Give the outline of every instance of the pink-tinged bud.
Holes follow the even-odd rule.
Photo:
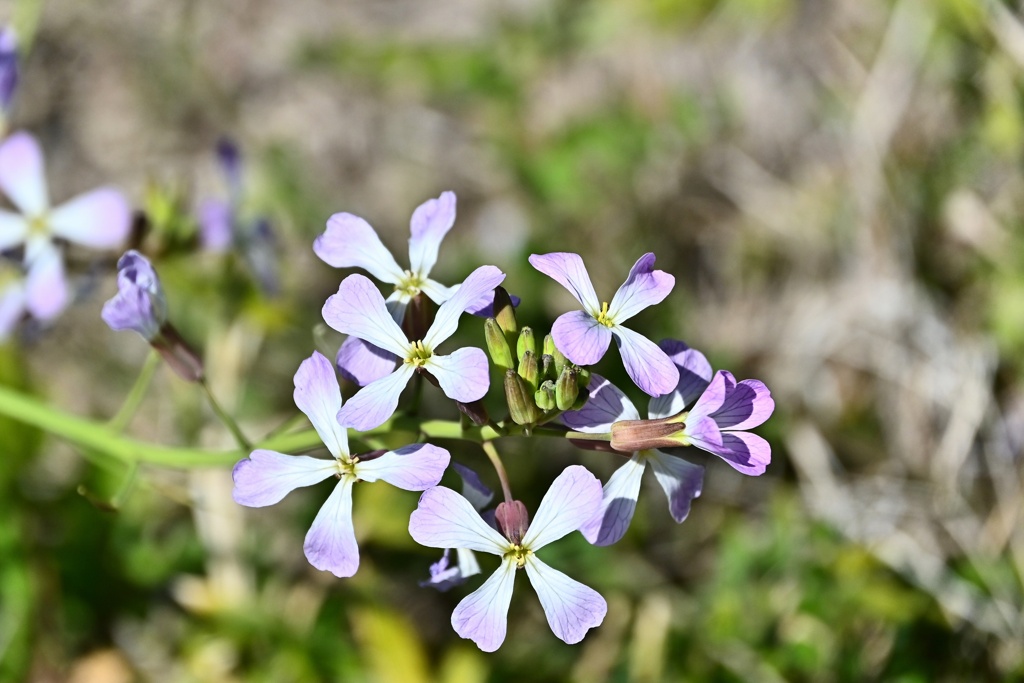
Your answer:
[[[508,540],[515,545],[520,545],[529,525],[529,517],[525,505],[519,500],[500,503],[496,509],[495,515],[499,528]]]
[[[201,382],[204,378],[204,369],[203,362],[176,330],[169,322],[161,327],[159,332],[150,342],[151,346],[158,351],[171,369],[180,377],[186,381],[193,382]]]
[[[405,315],[401,325],[408,338],[414,340],[423,339],[429,328],[431,310],[429,300],[421,293],[417,293],[409,302],[406,308]]]
[[[614,450],[630,453],[644,450],[661,448],[676,447],[687,444],[681,435],[685,428],[685,423],[677,421],[677,417],[658,420],[625,420],[614,423],[611,427],[611,445]]]
[[[457,408],[473,422],[477,426],[482,426],[488,424],[490,420],[489,414],[485,406],[481,400],[465,403],[456,401]]]

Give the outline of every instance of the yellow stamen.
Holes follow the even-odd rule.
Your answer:
[[[596,320],[607,327],[613,327],[615,323],[614,322],[609,315],[609,302],[602,302],[601,312],[596,316]]]
[[[406,270],[402,279],[395,286],[395,291],[406,294],[411,297],[415,296],[420,293],[425,280],[417,274],[409,270]]]
[[[432,355],[432,350],[425,346],[424,342],[420,340],[412,343],[412,349],[409,355],[404,362],[421,368]]]
[[[518,568],[523,568],[527,560],[528,556],[532,555],[534,551],[517,544],[512,544],[503,557],[507,558],[511,556],[515,559],[517,569]]]

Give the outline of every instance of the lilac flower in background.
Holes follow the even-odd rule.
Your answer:
[[[105,303],[101,314],[104,321],[114,330],[134,330],[148,341],[152,341],[160,332],[161,328],[167,321],[167,303],[158,276],[147,259],[137,251],[131,250],[123,255],[118,262],[118,293]]]
[[[338,423],[336,416],[342,405],[340,390],[333,366],[327,358],[316,352],[302,363],[294,377],[296,406],[308,417],[332,456],[330,460],[305,456],[293,456],[267,450],[256,450],[236,465],[233,471],[235,502],[250,507],[261,507],[275,504],[296,488],[310,486],[333,476],[340,480],[317,515],[305,538],[304,553],[314,567],[341,577],[354,576],[359,564],[359,552],[352,521],[352,490],[355,483],[382,480],[404,490],[422,491],[438,484],[450,460],[447,450],[428,444],[414,444],[390,451],[362,456],[349,454],[347,430]]]
[[[30,273],[36,271],[41,283],[29,297],[29,307],[37,317],[48,319],[58,314],[67,303],[68,295],[63,268],[63,259],[53,240],[58,238],[96,249],[108,249],[120,245],[127,237],[130,227],[130,209],[122,194],[111,188],[101,188],[78,196],[56,208],[50,208],[41,150],[35,138],[23,131],[11,136],[0,145],[0,188],[21,214],[0,210],[0,252],[25,245],[25,261]]]
[[[579,529],[597,513],[601,503],[601,483],[582,466],[569,466],[557,477],[541,502],[534,519],[519,538],[509,538],[488,525],[468,500],[451,489],[439,486],[425,491],[410,519],[410,535],[421,545],[438,548],[465,548],[496,555],[502,558],[500,566],[482,586],[459,603],[452,615],[452,626],[461,637],[473,640],[481,650],[492,652],[499,648],[506,636],[508,611],[511,599],[516,569],[524,568],[538,596],[550,627],[557,637],[569,644],[580,642],[588,630],[601,624],[607,612],[607,604],[600,594],[541,561],[536,554],[543,547]]]
[[[19,60],[17,38],[13,29],[8,26],[0,28],[0,137],[5,132],[6,124],[18,86],[19,78]]]
[[[473,551],[465,548],[456,548],[457,563],[451,564],[451,548],[446,548],[441,559],[430,566],[430,579],[419,583],[423,587],[431,587],[443,592],[463,583],[471,576],[480,573],[480,568]],[[483,484],[476,472],[453,461],[450,466],[458,473],[462,480],[462,495],[473,507],[480,514],[493,498],[493,491]]]
[[[604,378],[592,374],[589,386],[590,398],[582,410],[566,412],[560,417],[569,428],[582,432],[613,434],[612,447],[633,452],[629,461],[616,471],[605,485],[601,511],[581,531],[594,545],[609,545],[618,541],[625,533],[634,514],[644,467],[649,463],[668,498],[670,513],[680,524],[688,516],[692,500],[700,495],[704,468],[655,448],[693,445],[718,455],[739,471],[753,475],[762,474],[770,460],[770,445],[754,433],[727,431],[751,428],[763,423],[773,411],[774,404],[766,387],[756,379],[728,385],[729,373],[721,371],[712,378],[712,370],[704,355],[676,340],[663,340],[660,345],[678,368],[680,378],[674,392],[650,400],[647,421],[641,421],[637,410],[622,392]],[[616,442],[616,432],[626,432],[631,438]],[[725,434],[735,434],[735,440],[724,441]],[[696,403],[689,413],[683,412],[695,399]]]
[[[604,356],[613,337],[616,342],[628,374],[640,389],[652,396],[670,393],[678,382],[678,371],[666,354],[656,345],[645,337],[621,324],[646,308],[662,301],[674,288],[674,276],[653,268],[655,257],[653,253],[644,254],[633,266],[625,282],[619,288],[610,303],[600,303],[581,257],[573,253],[557,252],[541,255],[533,254],[528,258],[533,267],[550,277],[567,289],[585,309],[562,314],[552,326],[552,335],[558,349],[573,363],[583,366],[596,364]]]
[[[461,348],[449,355],[436,354],[435,349],[455,333],[461,315],[469,303],[492,291],[506,276],[494,266],[481,266],[471,273],[455,294],[439,307],[435,319],[422,340],[410,341],[391,316],[384,299],[373,283],[365,276],[353,274],[343,280],[337,293],[329,298],[323,308],[324,321],[337,331],[356,337],[395,355],[403,361],[393,372],[368,384],[352,397],[339,413],[338,418],[346,426],[361,430],[371,429],[385,422],[395,412],[400,394],[416,370],[422,368],[433,375],[446,395],[456,401],[467,403],[483,398],[489,387],[489,367],[486,354],[479,348]]]

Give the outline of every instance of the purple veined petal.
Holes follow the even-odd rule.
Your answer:
[[[723,434],[714,420],[709,417],[695,417],[691,411],[686,420],[684,433],[692,445],[709,452],[717,454],[723,447]]]
[[[590,433],[609,433],[613,423],[623,420],[640,420],[638,412],[630,400],[607,379],[592,372],[588,385],[589,397],[583,408],[577,411],[567,411],[561,415],[562,422],[569,428],[579,432]]]
[[[612,331],[585,311],[572,311],[561,315],[554,322],[551,333],[556,346],[570,361],[580,366],[592,365],[601,360],[607,351],[612,338]]]
[[[63,255],[52,245],[39,252],[29,267],[26,280],[26,308],[32,316],[40,320],[46,321],[56,317],[62,312],[69,302],[69,292],[64,273]]]
[[[200,205],[197,212],[198,218],[200,242],[204,250],[218,253],[226,251],[231,247],[233,238],[233,211],[231,205],[226,201],[218,199],[206,199]]]
[[[494,492],[484,484],[477,473],[470,468],[453,461],[451,465],[454,470],[460,477],[462,481],[462,494],[472,505],[476,510],[480,511],[490,503],[494,496]]]
[[[664,300],[673,289],[675,282],[675,277],[661,270],[654,270],[655,255],[649,252],[640,257],[632,267],[626,279],[616,292],[609,306],[609,317],[619,325],[643,310]]]
[[[515,559],[503,559],[501,566],[484,582],[481,587],[464,598],[456,607],[452,615],[451,624],[460,637],[472,640],[482,651],[492,652],[498,649],[504,640],[507,632],[507,615],[513,591],[515,574]]]
[[[722,447],[704,449],[719,456],[739,472],[752,476],[758,476],[764,473],[771,459],[771,451],[770,444],[760,436],[749,432],[736,432],[728,431],[722,433]]]
[[[160,325],[156,320],[149,294],[142,288],[128,286],[119,288],[118,293],[105,303],[101,311],[101,318],[113,331],[132,330],[138,333],[148,341],[153,339],[159,332]]]
[[[375,285],[367,277],[357,274],[347,276],[341,283],[337,293],[328,298],[322,310],[323,317],[329,326],[342,333],[357,337],[402,358],[407,358],[411,345],[400,327],[392,318],[383,298]]]
[[[684,522],[690,511],[692,500],[700,496],[702,491],[704,468],[672,455],[656,450],[648,458],[657,480],[668,497],[670,514],[677,523]]]
[[[440,305],[435,318],[422,341],[429,349],[434,349],[454,334],[458,326],[459,319],[468,305],[496,287],[505,279],[505,274],[494,266],[487,265],[479,267],[472,272],[449,299]]]
[[[509,541],[487,523],[467,499],[447,487],[436,486],[425,491],[410,518],[409,531],[413,539],[421,545],[437,548],[463,548],[502,556],[509,548]]]
[[[679,370],[663,350],[643,335],[617,324],[611,331],[615,338],[627,373],[637,386],[649,395],[654,396],[670,393],[679,382]]]
[[[0,284],[0,343],[6,340],[17,325],[25,311],[25,291],[24,284],[19,274],[13,276],[6,284]],[[7,277],[3,272],[4,264],[0,263],[0,277]]]
[[[708,386],[703,392],[689,412],[688,421],[712,415],[720,409],[724,402],[727,395],[728,385],[732,377],[729,373],[722,371],[717,371]]]
[[[382,480],[398,488],[413,491],[423,491],[439,483],[450,461],[450,456],[447,450],[430,444],[412,444],[385,453],[379,457],[370,460],[356,462],[355,473],[361,479],[368,482]]]
[[[602,497],[602,488],[598,479],[583,466],[573,465],[566,468],[553,482],[542,500],[532,521],[523,538],[522,545],[536,552],[544,546],[565,536],[581,528],[596,515],[601,505]]]
[[[580,642],[589,630],[600,625],[607,614],[607,603],[601,595],[591,588],[573,579],[543,562],[534,555],[528,557],[525,567],[528,576],[538,596],[550,627],[557,637],[568,644],[574,644]]]
[[[330,572],[340,578],[350,577],[356,573],[359,565],[359,551],[355,536],[352,518],[352,490],[355,480],[350,476],[343,476],[316,516],[305,538],[304,545],[304,552],[311,565],[318,569]]]
[[[49,208],[48,191],[44,173],[44,166],[41,148],[33,136],[25,132],[17,132],[8,137],[0,146],[0,189],[21,212],[29,217],[36,217],[42,214]]]
[[[701,352],[691,348],[681,341],[670,339],[664,339],[658,345],[676,366],[679,373],[679,380],[674,390],[670,393],[652,398],[649,404],[648,415],[652,420],[677,415],[694,402],[707,387],[712,379],[713,374],[710,364]]]
[[[447,287],[430,278],[425,278],[420,288],[423,293],[435,303],[439,305],[443,303],[454,294],[456,287]]]
[[[393,415],[397,407],[400,395],[407,385],[415,370],[411,364],[402,363],[392,374],[368,384],[347,401],[340,410],[337,416],[340,423],[344,426],[361,431],[365,431],[381,425]]]
[[[489,292],[472,302],[466,307],[465,312],[476,316],[485,318],[494,316],[494,296],[493,292]],[[513,307],[517,309],[521,302],[520,297],[510,294],[509,298]]]
[[[307,416],[323,442],[331,453],[336,458],[349,454],[347,432],[338,422],[338,414],[342,407],[342,399],[339,385],[333,366],[327,358],[315,350],[311,357],[303,360],[294,376],[294,387],[293,398],[297,407]]]
[[[578,254],[566,252],[554,252],[541,255],[535,254],[531,255],[528,260],[533,267],[553,279],[564,287],[577,299],[587,312],[596,315],[601,309],[601,303],[596,294],[591,279],[582,259]]]
[[[245,459],[239,461],[235,466],[232,473],[234,484],[232,498],[239,504],[250,507],[262,507],[276,504],[294,489],[314,485],[338,473],[337,461],[333,460],[318,459],[307,456],[293,456],[267,450],[255,450]]]
[[[355,337],[349,335],[340,347],[336,357],[336,365],[342,377],[360,386],[365,386],[392,373],[399,359],[394,354]]]
[[[728,392],[722,405],[712,416],[718,424],[721,429],[740,430],[747,430],[763,424],[771,415],[774,409],[774,402],[767,387],[760,380],[744,380],[732,386]]]
[[[12,248],[24,242],[29,232],[29,223],[27,219],[19,214],[0,209],[0,251]]]
[[[376,232],[363,218],[347,213],[336,213],[329,218],[325,232],[315,239],[313,249],[317,256],[331,266],[338,268],[361,267],[379,280],[396,285],[405,277],[404,271],[400,268],[392,255],[380,240]]]
[[[436,262],[440,245],[444,237],[454,224],[456,216],[456,196],[452,191],[445,191],[437,198],[426,201],[413,212],[411,219],[411,236],[409,242],[409,252],[411,272],[424,276],[428,275]]]
[[[601,506],[597,514],[579,530],[592,545],[607,546],[617,542],[625,535],[635,511],[645,465],[644,459],[636,454],[615,471],[604,486]]]
[[[113,248],[121,245],[127,239],[131,225],[131,214],[129,206],[123,194],[113,188],[101,188],[78,196],[50,211],[48,223],[53,234],[80,245],[97,249]]]
[[[433,355],[426,362],[424,367],[437,379],[443,392],[451,399],[465,403],[475,401],[487,394],[490,380],[487,356],[482,350],[474,347],[463,347],[448,355]]]

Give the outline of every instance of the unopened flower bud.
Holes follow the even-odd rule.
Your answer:
[[[655,420],[625,420],[613,423],[611,427],[611,445],[613,449],[622,452],[633,452],[650,449],[676,447],[688,444],[688,440],[681,434],[685,428],[685,423],[679,420],[679,416]]]
[[[518,425],[528,425],[536,423],[541,414],[534,400],[534,390],[530,388],[525,380],[514,370],[507,370],[505,376],[504,387],[508,406],[512,420]]]
[[[499,527],[504,536],[513,544],[520,545],[529,525],[529,516],[525,506],[520,500],[514,500],[510,502],[502,502],[496,507],[495,517]]]
[[[204,378],[204,368],[202,360],[198,356],[170,323],[166,323],[155,337],[150,340],[151,346],[157,351],[172,370],[180,377],[186,381],[193,382],[201,382]]]
[[[577,382],[581,390],[585,389],[589,385],[591,374],[588,369],[575,366],[577,373]]]
[[[488,412],[482,401],[478,400],[469,403],[465,403],[456,401],[457,408],[473,422],[477,426],[482,426],[488,424],[490,420]]]
[[[563,411],[571,409],[576,401],[579,393],[578,378],[578,373],[574,365],[568,364],[563,367],[556,385],[556,405],[558,409]]]
[[[514,307],[511,298],[507,292],[503,287],[497,286],[494,291],[493,311],[494,316],[499,326],[509,340],[513,339],[518,331],[518,326]]]
[[[542,410],[546,412],[555,409],[556,405],[556,394],[555,383],[551,380],[545,380],[535,394],[535,401],[537,406]]]
[[[540,371],[541,381],[550,380],[556,380],[558,377],[555,367],[553,357],[549,354],[544,354],[541,356],[540,367]]]
[[[526,352],[536,355],[536,343],[532,328],[528,327],[523,327],[517,341],[517,357],[521,363]]]
[[[540,371],[536,355],[531,351],[527,350],[520,358],[518,373],[529,385],[531,392],[536,391],[540,383]]]
[[[543,353],[551,355],[554,359],[556,376],[561,373],[562,369],[566,363],[566,358],[556,347],[552,336],[549,334],[544,337],[543,344]]]
[[[506,371],[515,367],[509,346],[504,334],[496,320],[493,318],[487,318],[484,323],[485,331],[485,340],[489,355],[494,365],[504,371]]]
[[[148,260],[141,253],[131,249],[118,260],[118,293],[104,304],[101,315],[104,321],[114,330],[130,329],[135,331],[148,341],[152,341],[160,332],[161,328],[167,321],[167,303],[158,276]]]

